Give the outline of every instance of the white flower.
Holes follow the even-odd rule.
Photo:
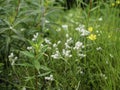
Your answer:
[[[48,76],[50,77],[45,77],[45,80],[52,81],[54,80],[53,75]]]
[[[69,34],[66,34],[66,38],[70,37],[69,36]]]
[[[84,54],[77,54],[82,58],[87,56]]]
[[[71,47],[67,44],[69,43],[65,43],[65,48],[67,49]]]
[[[12,53],[8,56],[9,58],[10,63],[11,61],[11,65],[14,65],[15,61],[19,58],[18,57],[14,57],[14,54]]]
[[[58,41],[57,44],[58,45],[62,42],[60,41]]]
[[[102,21],[103,19],[101,16],[98,20],[98,21]]]
[[[26,90],[25,86],[24,88],[23,86],[22,90]]]
[[[53,47],[56,48],[57,46],[57,44],[53,44]]]
[[[115,57],[111,54],[109,54],[111,58]]]
[[[19,57],[15,57],[14,60],[17,60],[18,58]]]
[[[51,44],[50,40],[46,38],[44,39],[45,41],[45,43],[50,44]]]
[[[58,50],[57,52],[56,50],[55,54],[51,55],[52,58],[56,59],[60,59],[61,56]]]
[[[9,56],[7,57],[12,58],[14,57],[13,51],[12,54],[11,52]]]
[[[83,44],[83,43],[79,41],[75,43],[75,47],[73,49],[79,50],[78,49],[82,48]]]
[[[12,25],[11,27],[10,25],[10,29],[13,29]]]
[[[105,79],[107,79],[106,75],[101,73],[101,74],[99,75]]]
[[[62,25],[62,27],[64,30],[68,30],[68,25]]]
[[[49,23],[51,21],[45,20],[45,23]]]
[[[56,31],[60,32],[61,30],[61,28],[58,28]]]
[[[95,49],[98,51],[103,50],[101,49],[103,48],[99,47]]]
[[[85,36],[89,35],[90,32],[84,29],[82,29],[81,32],[81,36]]]
[[[62,52],[62,54],[66,57],[71,57],[73,56],[69,53],[72,51],[63,49]]]
[[[30,47],[27,47],[27,50],[32,50],[33,49],[31,45]]]
[[[85,31],[85,26],[83,25],[78,25],[80,26],[75,29],[75,30],[81,33],[81,36],[87,36],[90,32],[86,30]]]
[[[24,31],[26,29],[22,28],[21,29],[20,31]]]
[[[37,33],[33,35],[32,41],[36,41],[37,38],[39,34]]]
[[[37,33],[32,36],[36,39],[38,37],[38,33]]]

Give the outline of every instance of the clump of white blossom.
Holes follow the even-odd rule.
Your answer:
[[[62,27],[64,30],[68,30],[68,25],[64,24],[66,25],[62,25]]]
[[[91,33],[87,30],[86,30],[84,25],[79,25],[75,30],[81,33],[81,36],[86,36],[90,34]]]
[[[8,55],[9,60],[11,63],[11,65],[14,65],[16,60],[19,58],[16,56],[15,57],[13,52],[11,53],[10,53],[9,57]]]
[[[32,41],[36,41],[36,39],[37,39],[39,34],[37,33],[33,35]]]
[[[105,74],[101,73],[100,76],[105,79],[107,79],[107,76]]]
[[[50,76],[46,77],[45,76],[45,80],[52,81],[54,80],[52,73]]]

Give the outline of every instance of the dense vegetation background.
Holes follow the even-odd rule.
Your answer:
[[[0,0],[0,90],[120,90],[120,36],[120,0],[107,0],[109,1],[102,0],[91,2],[84,2],[81,0],[70,0],[75,2],[68,4],[67,0],[13,0]]]

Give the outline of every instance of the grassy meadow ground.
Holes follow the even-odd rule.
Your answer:
[[[105,3],[101,2],[90,10],[89,8],[82,9],[78,7],[73,9],[64,11],[59,7],[53,7],[51,3],[41,2],[38,0],[29,2],[29,0],[21,0],[21,2],[14,1],[10,0],[9,3],[2,0],[0,6],[0,41],[0,80],[4,83],[0,83],[0,90],[120,90],[120,29],[120,14],[119,10],[120,3],[117,2],[115,6],[115,2]]]

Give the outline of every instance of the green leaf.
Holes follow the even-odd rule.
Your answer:
[[[22,54],[30,58],[34,58],[34,54],[30,52],[26,51],[21,51]]]
[[[34,66],[28,63],[24,63],[22,64],[14,64],[17,65],[27,67],[25,66],[30,67]]]
[[[0,67],[4,65],[3,63],[0,63]]]
[[[34,60],[33,63],[34,67],[39,71],[40,67],[40,64],[38,60]]]
[[[50,74],[51,72],[50,70],[49,72],[43,73],[39,75],[38,76],[38,77],[42,77]]]
[[[52,70],[46,66],[42,65],[40,65],[40,69],[47,71],[48,71]]]

